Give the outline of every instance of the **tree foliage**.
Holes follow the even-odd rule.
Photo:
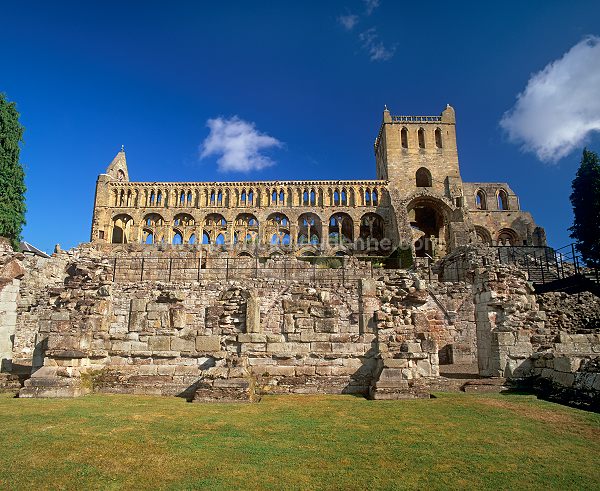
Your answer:
[[[22,139],[24,128],[19,122],[19,116],[15,103],[7,101],[6,96],[0,92],[0,235],[8,238],[16,250],[19,245],[22,228],[25,223],[25,195],[24,170],[19,160],[20,154],[20,143]]]
[[[569,228],[571,232],[570,237],[575,239],[577,249],[589,265],[600,266],[600,159],[598,155],[591,151],[584,149],[579,169],[572,183],[572,192],[570,199],[573,207],[574,217],[573,226]]]

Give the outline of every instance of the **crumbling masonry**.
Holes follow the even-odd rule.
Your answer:
[[[447,107],[441,116],[392,116],[386,109],[375,145],[377,179],[370,181],[335,181],[224,183],[130,183],[124,152],[120,152],[97,182],[91,243],[45,258],[13,252],[5,241],[0,244],[0,387],[19,392],[20,397],[70,397],[95,392],[171,395],[194,400],[254,400],[271,393],[359,393],[377,400],[427,396],[438,390],[499,390],[514,382],[534,382],[549,393],[563,393],[570,400],[593,406],[600,392],[600,328],[593,314],[600,311],[599,298],[593,295],[536,294],[527,273],[501,261],[498,246],[544,247],[545,236],[506,184],[463,183],[459,173],[453,108]],[[469,371],[471,380],[451,375],[457,370]],[[408,255],[395,254],[408,246]]]

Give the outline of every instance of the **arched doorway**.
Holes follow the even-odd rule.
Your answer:
[[[413,245],[416,257],[436,257],[445,253],[445,245],[447,241],[447,228],[445,225],[445,216],[443,204],[437,200],[427,198],[413,201],[408,207],[408,213],[409,221],[412,231],[412,235]]]

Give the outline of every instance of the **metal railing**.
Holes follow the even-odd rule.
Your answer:
[[[562,280],[580,275],[598,283],[600,282],[600,270],[596,267],[587,266],[582,256],[577,250],[574,243],[557,249],[544,246],[496,246],[499,262],[505,264],[513,264],[528,272],[531,282],[545,284],[558,280]]]

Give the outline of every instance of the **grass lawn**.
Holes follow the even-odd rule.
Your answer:
[[[94,395],[72,400],[14,399],[6,395],[0,396],[0,489],[62,488],[67,489],[199,488],[346,489],[414,489],[483,488],[506,489],[600,489],[600,415],[537,400],[534,396],[443,394],[432,400],[370,401],[349,396],[268,396],[257,404],[190,404],[176,398]]]

